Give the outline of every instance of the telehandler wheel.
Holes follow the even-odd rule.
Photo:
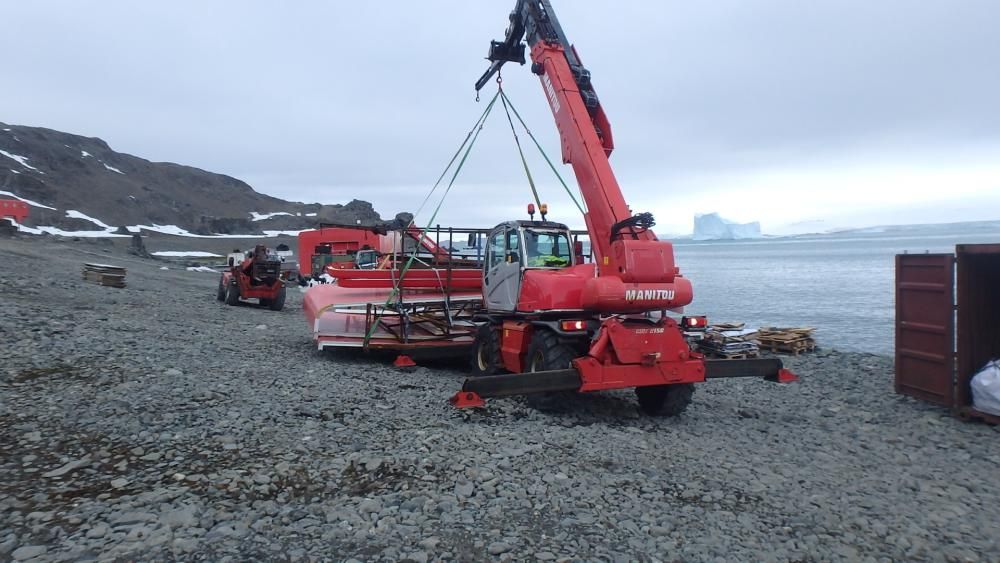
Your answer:
[[[641,410],[648,415],[655,416],[676,416],[684,412],[691,402],[695,386],[691,383],[681,384],[661,385],[638,387],[635,390]]]
[[[239,287],[235,280],[231,280],[229,284],[226,286],[225,303],[232,306],[237,305],[239,301]]]
[[[271,310],[276,311],[280,311],[283,307],[285,302],[286,296],[286,289],[283,285],[279,290],[277,294],[273,299],[269,300],[268,306]]]
[[[572,366],[572,360],[581,355],[571,346],[561,342],[553,331],[545,329],[539,329],[534,334],[526,356],[525,371],[531,372],[566,369]],[[560,391],[528,395],[526,399],[529,406],[540,411],[558,411],[575,392]]]
[[[220,276],[220,278],[217,290],[217,301],[225,301],[226,297],[226,289],[225,285],[223,281],[223,277]]]
[[[471,359],[473,376],[483,376],[494,375],[502,371],[500,349],[500,340],[497,328],[494,324],[488,323],[481,326],[478,330],[475,338],[473,355]]]

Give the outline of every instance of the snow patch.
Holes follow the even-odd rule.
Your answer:
[[[305,216],[308,217],[316,217],[317,215],[318,214],[314,212],[312,213],[306,213]]]
[[[170,257],[221,257],[221,255],[203,251],[158,251],[150,253],[155,256]]]
[[[4,128],[3,131],[8,132],[12,131],[12,129],[8,128]]]
[[[71,237],[83,237],[87,238],[106,237],[127,237],[145,230],[166,234],[194,238],[227,239],[260,239],[262,235],[242,234],[219,234],[205,235],[195,234],[175,225],[133,225],[124,227],[130,234],[116,234],[117,228],[106,225],[98,220],[87,216],[77,211],[72,210],[67,212],[67,216],[89,220],[104,228],[103,230],[85,231],[67,231],[51,226],[45,226],[31,227],[14,223],[20,232],[32,234],[48,234]],[[301,231],[264,231],[264,237],[275,237],[283,234],[295,236]],[[20,197],[10,192],[0,191],[0,195],[9,195],[29,204],[49,209],[55,209]],[[211,255],[212,258],[219,255]]]
[[[201,272],[218,273],[218,271],[212,268],[205,266],[198,266],[196,267],[187,267],[186,270],[188,271]]]
[[[13,197],[30,205],[36,207],[38,207],[52,210],[56,210],[56,208],[41,204],[25,198],[19,196],[11,192],[5,191],[0,190],[0,195],[4,195]]]
[[[81,158],[91,157],[92,155],[86,151],[81,149]]]
[[[125,173],[118,169],[114,167],[110,166],[102,161],[101,162],[106,169],[113,172],[120,174],[125,175]]]
[[[162,266],[158,269],[163,270],[168,270],[170,269],[166,266]]]
[[[3,150],[0,150],[0,154],[18,162],[21,165],[29,169],[34,170],[42,174],[45,173],[27,163],[28,158],[19,155],[13,154]]]
[[[115,234],[107,230],[95,231],[68,231],[49,226],[31,227],[20,224],[11,220],[17,228],[19,232],[38,235],[47,234],[58,236],[85,238],[114,237],[126,237],[129,235],[123,235]]]
[[[184,236],[197,236],[175,225],[133,225],[126,228],[133,233],[139,233],[143,229],[160,233]]]
[[[263,230],[262,232],[268,237],[275,237],[283,235],[292,236],[298,236],[298,234],[305,230],[310,230],[308,229],[301,230]]]
[[[107,230],[109,229],[113,231],[115,228],[95,218],[94,218],[75,210],[70,210],[66,212],[66,216],[70,218],[74,218],[86,220],[91,222]]]
[[[285,215],[288,216],[292,216],[292,213],[286,212],[278,212],[266,213],[250,212],[251,217],[253,221],[259,221],[268,219],[277,216]]]

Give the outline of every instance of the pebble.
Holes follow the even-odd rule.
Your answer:
[[[30,546],[24,546],[14,550],[11,556],[16,561],[22,561],[38,557],[47,553],[48,549],[46,546],[40,545],[32,545]]]
[[[487,551],[492,555],[499,555],[510,551],[514,548],[510,544],[503,542],[494,542],[489,544]]]
[[[987,531],[1000,519],[1000,481],[996,474],[998,429],[959,422],[942,409],[894,395],[892,358],[834,351],[781,358],[802,380],[785,386],[740,378],[697,385],[691,407],[679,418],[642,417],[631,390],[566,397],[561,412],[541,413],[521,398],[492,399],[476,413],[456,412],[445,403],[469,373],[464,361],[436,363],[401,375],[377,354],[319,353],[311,342],[301,313],[302,293],[289,291],[285,311],[215,302],[215,279],[159,269],[159,262],[129,261],[129,286],[122,290],[84,284],[65,274],[79,269],[79,258],[66,243],[0,238],[0,287],[16,292],[0,316],[0,332],[8,338],[0,373],[0,414],[8,437],[0,461],[5,486],[0,498],[0,559],[238,560],[325,560],[335,551],[338,560],[632,561],[637,560],[729,561],[842,560],[994,560],[1000,545]],[[146,244],[232,245],[224,241],[159,239],[154,234]]]

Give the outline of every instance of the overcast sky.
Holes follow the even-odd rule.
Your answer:
[[[640,1],[552,0],[564,28],[588,68],[613,128],[617,147],[611,161],[631,208],[655,213],[659,232],[690,233],[693,213],[715,211],[737,221],[761,220],[767,233],[799,221],[824,221],[829,227],[1000,219],[1000,3],[994,0]],[[355,197],[372,201],[383,216],[416,209],[486,103],[476,103],[472,85],[485,68],[489,40],[502,37],[514,0],[337,2],[191,1],[2,1],[0,121],[52,128],[105,139],[114,149],[157,161],[174,161],[241,178],[263,193],[305,202],[344,203]],[[522,215],[530,194],[504,115],[494,113],[438,219],[453,226],[487,226]],[[558,159],[559,147],[552,118],[538,82],[525,66],[507,65],[503,86],[547,151]],[[583,222],[535,153],[531,165],[555,218],[579,227]]]

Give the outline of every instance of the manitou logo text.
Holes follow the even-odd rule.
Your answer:
[[[675,295],[675,290],[670,290],[657,289],[655,290],[625,290],[625,297],[626,301],[641,301],[664,300],[672,300]]]
[[[560,109],[560,104],[556,95],[556,93],[548,75],[546,73],[542,78],[544,86],[554,113],[558,113]]]

